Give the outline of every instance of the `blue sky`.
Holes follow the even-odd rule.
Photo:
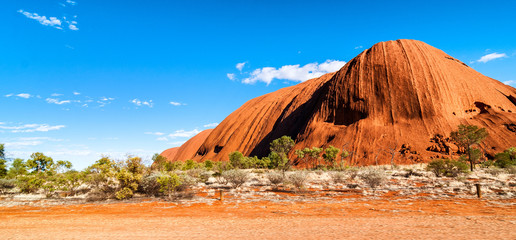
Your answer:
[[[180,144],[199,131],[213,127],[247,100],[337,69],[365,49],[380,41],[400,39],[417,39],[441,49],[466,63],[483,74],[516,87],[516,1],[215,1],[145,1],[19,0],[1,2],[0,23],[0,142],[5,143],[8,156],[27,158],[32,152],[41,151],[57,160],[70,160],[78,170],[90,165],[103,154],[118,158],[131,154],[149,158],[152,154]]]

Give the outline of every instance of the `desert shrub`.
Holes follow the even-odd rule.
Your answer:
[[[26,175],[18,176],[17,179],[17,185],[21,192],[26,193],[32,193],[37,192],[41,187],[42,189],[44,182],[45,184],[45,179],[39,174],[35,174],[33,175]]]
[[[141,190],[144,194],[151,196],[159,196],[161,192],[160,191],[161,184],[156,180],[163,174],[158,172],[154,172],[144,177],[143,178],[140,184]]]
[[[98,160],[92,165],[88,167],[85,171],[86,176],[84,180],[88,184],[92,186],[93,190],[103,191],[107,191],[112,189],[115,184],[116,174],[115,164],[112,160],[107,157],[103,157]]]
[[[359,175],[359,169],[355,167],[351,167],[353,168],[348,168],[346,171],[347,175],[348,174],[350,179],[353,180]]]
[[[71,195],[75,195],[77,190],[81,185],[84,179],[84,175],[81,173],[77,171],[73,170],[66,172],[55,177],[58,185],[58,189],[61,190],[70,192]]]
[[[204,168],[207,170],[211,170],[214,166],[213,161],[209,160],[205,160],[207,161],[204,161]]]
[[[336,184],[340,184],[345,182],[347,176],[346,173],[342,172],[333,172],[330,174],[332,181]]]
[[[501,168],[506,168],[510,166],[516,165],[516,149],[512,148],[509,148],[503,152],[495,155],[495,160],[494,165]]]
[[[221,176],[224,171],[227,171],[233,169],[233,167],[231,163],[226,161],[219,161],[221,162],[216,162],[216,163],[213,169],[215,172],[215,176]]]
[[[132,198],[134,194],[133,189],[129,187],[124,187],[115,193],[115,195],[116,199],[120,200]]]
[[[485,169],[485,172],[493,176],[497,176],[505,172],[503,169],[495,167],[493,167]]]
[[[14,159],[7,173],[7,177],[11,179],[13,179],[20,175],[24,175],[27,174],[27,168],[26,164],[24,160],[19,158],[15,158],[17,159]]]
[[[302,171],[298,171],[292,174],[288,177],[288,181],[293,185],[299,190],[299,189],[303,188],[306,183],[308,178],[308,174],[306,172]]]
[[[376,169],[370,169],[360,174],[360,178],[371,188],[374,190],[385,182],[387,178],[384,172],[380,170]]]
[[[248,180],[249,176],[248,172],[247,172],[243,170],[235,169],[233,170],[229,170],[222,173],[222,177],[227,180],[227,182],[231,184],[233,188],[237,188],[241,186]]]
[[[510,166],[506,168],[506,171],[510,174],[516,174],[516,166]]]
[[[163,174],[157,178],[157,181],[160,185],[160,192],[164,193],[165,194],[169,197],[170,197],[174,194],[177,189],[178,186],[182,183],[180,178],[177,174],[171,173],[167,174]]]
[[[427,170],[432,172],[438,177],[442,176],[451,177],[455,177],[468,171],[468,165],[464,162],[447,159],[436,159],[427,164]]]
[[[285,177],[284,173],[281,173],[276,171],[272,171],[272,172],[267,173],[266,177],[273,186],[275,188],[277,188],[277,186],[285,181]]]
[[[192,177],[191,176],[186,174],[181,174],[183,175],[179,175],[179,176],[181,183],[177,188],[177,191],[181,191],[182,192],[186,191],[190,189],[197,184],[197,179]]]
[[[496,163],[492,160],[488,160],[481,162],[480,167],[483,168],[490,168],[496,165],[493,164]]]
[[[233,167],[241,169],[245,169],[250,167],[246,157],[240,152],[238,151],[234,151],[229,154],[229,160]]]
[[[182,171],[183,169],[184,171],[194,169],[199,167],[199,164],[198,164],[194,161],[190,159],[186,160],[182,167]]]
[[[16,187],[16,180],[12,179],[0,179],[0,193],[3,193],[12,189]]]

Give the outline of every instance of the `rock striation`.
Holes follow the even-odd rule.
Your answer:
[[[326,147],[330,145],[353,152],[349,164],[366,165],[376,163],[390,163],[392,154],[398,164],[427,161],[431,158],[455,153],[460,150],[446,137],[461,124],[471,124],[487,128],[489,136],[481,147],[489,156],[516,144],[516,89],[479,73],[462,62],[423,42],[414,40],[398,40],[377,43],[350,61],[340,70],[251,100],[232,113],[211,132],[202,134],[203,141],[200,145],[189,144],[188,151],[179,149],[174,159],[215,160],[227,160],[229,153],[236,150],[250,156],[267,156],[271,141],[284,135],[292,136],[296,143],[294,149],[309,147]],[[195,142],[199,144],[201,137],[196,138]],[[289,157],[295,158],[292,150]]]

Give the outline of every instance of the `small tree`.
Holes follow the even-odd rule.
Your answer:
[[[15,159],[14,159],[7,173],[8,178],[16,178],[16,176],[24,175],[27,174],[27,167],[23,159],[17,158]]]
[[[157,181],[160,185],[160,192],[164,193],[165,194],[170,198],[172,195],[176,190],[179,185],[181,185],[181,180],[179,176],[175,174],[171,173],[167,174],[164,174],[157,178]]]
[[[169,160],[165,157],[157,153],[155,153],[152,158],[153,163],[152,163],[151,167],[152,169],[156,169],[161,171],[165,170],[165,165],[168,161]]]
[[[462,124],[458,126],[458,130],[451,132],[450,136],[452,140],[460,147],[464,148],[466,152],[468,157],[468,161],[470,162],[470,168],[472,172],[474,169],[474,164],[475,160],[472,155],[472,146],[481,143],[488,135],[488,134],[485,128],[479,128],[478,126],[470,125],[462,125]]]
[[[244,169],[249,167],[247,162],[246,159],[242,153],[238,151],[234,151],[229,154],[229,160],[233,167],[237,168]]]
[[[292,148],[295,144],[295,142],[288,136],[282,136],[282,137],[275,140],[270,144],[270,148],[271,152],[275,152],[279,154],[282,158],[287,158],[287,154]]]
[[[333,166],[331,167],[335,167],[336,160],[337,156],[340,151],[340,149],[330,145],[328,148],[324,149],[323,158],[327,164]]]
[[[30,159],[28,160],[27,161],[27,166],[34,172],[43,172],[49,169],[53,166],[54,163],[52,158],[44,155],[43,153],[37,152],[32,154]]]
[[[4,178],[7,174],[7,164],[6,166],[7,160],[6,162],[5,155],[4,144],[0,144],[0,178]]]

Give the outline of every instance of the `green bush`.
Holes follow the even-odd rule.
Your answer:
[[[132,189],[128,187],[124,187],[115,193],[115,195],[116,199],[120,200],[132,198],[134,194],[133,190]]]
[[[169,173],[167,174],[163,174],[157,178],[157,181],[160,185],[160,192],[164,193],[165,194],[169,197],[171,197],[173,193],[175,193],[176,190],[178,186],[182,184],[180,177],[177,175],[173,173]]]
[[[211,170],[214,166],[213,161],[209,160],[205,160],[207,161],[204,161],[204,168],[207,170]]]
[[[449,177],[455,177],[459,175],[460,174],[467,173],[468,169],[468,165],[464,162],[447,159],[436,159],[432,161],[427,165],[427,170],[432,172],[438,177],[444,176]]]
[[[159,182],[156,180],[163,174],[159,172],[154,172],[144,177],[143,178],[140,185],[141,189],[142,192],[147,195],[152,196],[159,196],[161,192],[160,190],[161,186]]]
[[[238,151],[234,151],[229,154],[229,160],[233,167],[240,169],[244,169],[249,168],[249,163],[242,153]]]
[[[39,174],[35,174],[33,175],[22,175],[17,177],[17,185],[21,192],[26,193],[34,193],[36,192],[43,187],[44,182],[45,184],[45,179]]]
[[[501,153],[496,154],[495,156],[495,160],[494,165],[501,168],[507,168],[510,166],[516,165],[516,148],[512,147],[514,148],[510,148]]]
[[[182,167],[182,170],[186,171],[187,170],[198,168],[199,166],[196,162],[190,159],[186,160]]]

